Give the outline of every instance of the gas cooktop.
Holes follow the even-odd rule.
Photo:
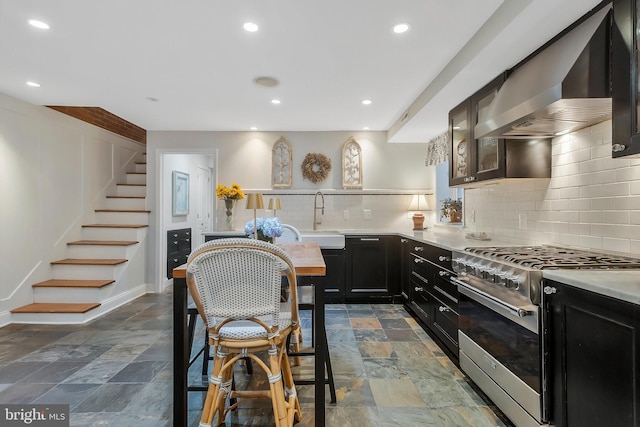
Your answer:
[[[640,259],[604,253],[560,247],[542,245],[544,246],[518,246],[496,247],[473,247],[465,248],[465,251],[498,261],[507,261],[525,267],[533,269],[586,269],[590,268],[599,269],[636,268],[640,268]]]

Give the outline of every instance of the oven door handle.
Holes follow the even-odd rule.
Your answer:
[[[457,283],[459,292],[481,303],[488,303],[497,305],[514,315],[521,318],[532,314],[531,312],[523,308],[512,305],[492,296],[487,293],[469,286],[460,280],[455,278],[451,278],[452,282]]]

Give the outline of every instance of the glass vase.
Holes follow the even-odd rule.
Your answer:
[[[235,205],[236,200],[234,199],[224,199],[225,205],[226,224],[226,228],[229,232],[234,230],[234,224],[233,209]]]

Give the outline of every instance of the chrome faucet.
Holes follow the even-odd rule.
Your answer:
[[[321,220],[317,215],[317,211],[321,209],[321,215],[324,215],[324,197],[322,193],[323,192],[318,191],[315,195],[314,202],[314,211],[313,226],[313,230],[317,230],[317,224],[321,224]],[[321,200],[321,206],[318,205],[318,196],[320,196]]]

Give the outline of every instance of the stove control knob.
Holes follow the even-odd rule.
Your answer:
[[[497,284],[503,285],[504,286],[506,282],[506,279],[507,273],[506,273],[502,271],[497,271],[494,275],[494,282]]]
[[[505,281],[504,286],[509,289],[518,289],[519,287],[519,280],[518,276],[515,276],[511,275],[507,277]]]

